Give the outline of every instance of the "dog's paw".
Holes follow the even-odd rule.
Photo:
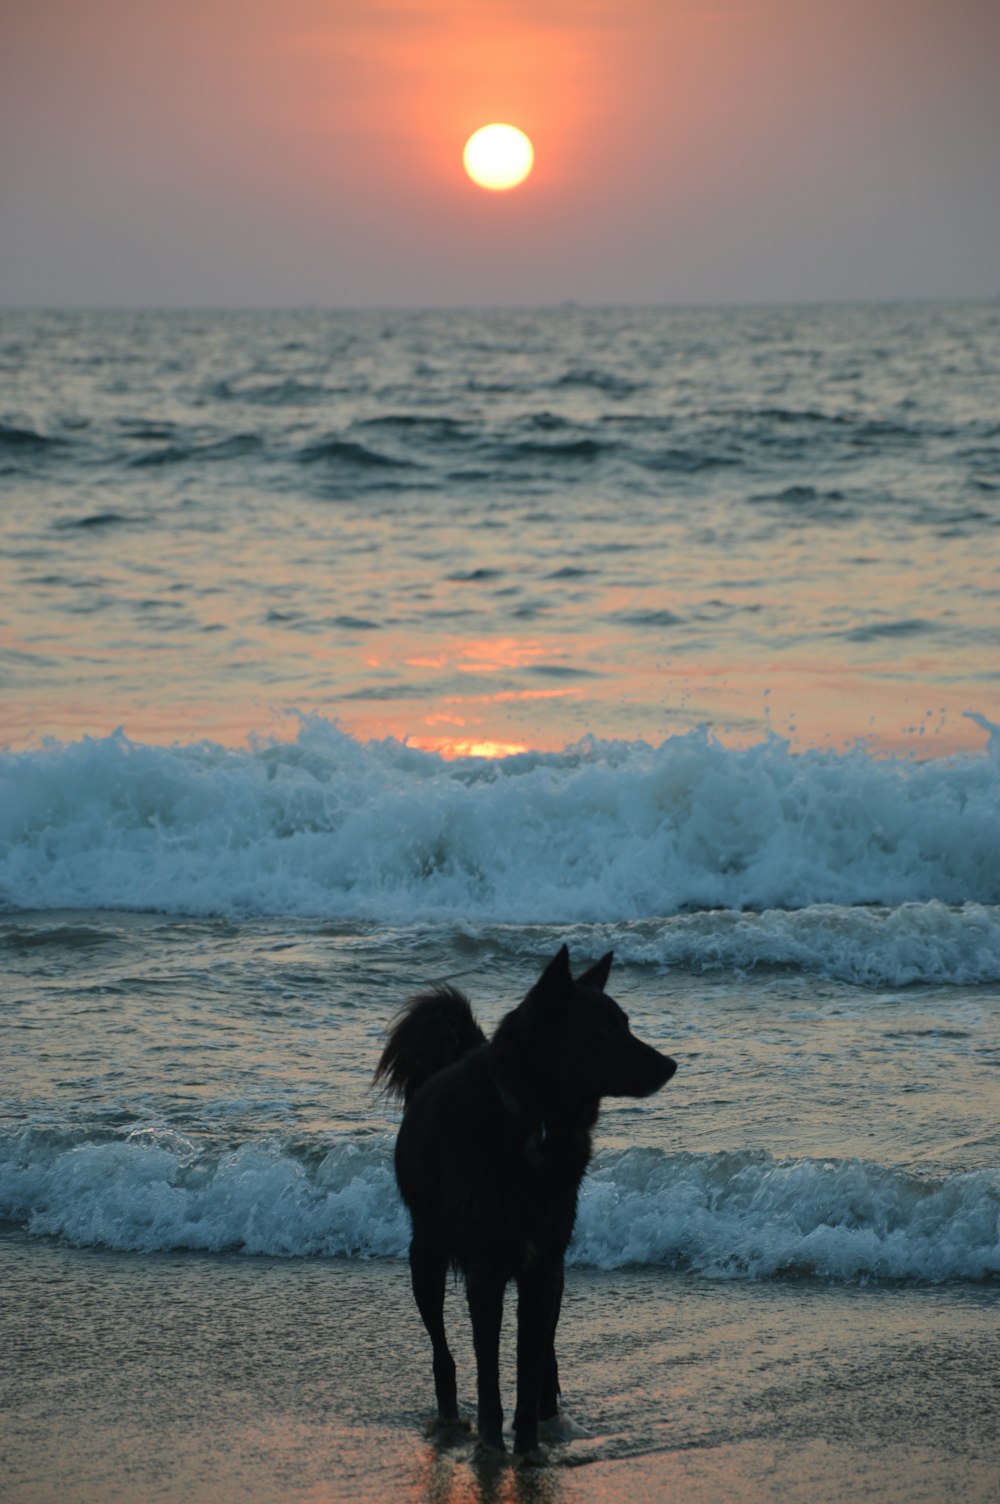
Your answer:
[[[445,1417],[435,1414],[426,1418],[423,1425],[424,1435],[438,1446],[445,1447],[455,1446],[468,1439],[473,1429],[471,1421],[460,1417]]]
[[[506,1466],[508,1459],[508,1455],[502,1441],[499,1446],[495,1445],[488,1441],[478,1438],[473,1449],[471,1461],[476,1471],[481,1474],[491,1474]]]
[[[539,1423],[540,1436],[546,1443],[555,1444],[578,1440],[591,1439],[592,1434],[565,1412],[559,1412],[559,1414]]]
[[[543,1446],[539,1444],[527,1451],[515,1453],[514,1462],[517,1467],[530,1468],[537,1468],[549,1466],[551,1460],[548,1450]]]

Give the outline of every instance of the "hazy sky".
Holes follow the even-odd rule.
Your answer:
[[[871,297],[997,296],[1000,292],[1000,0],[0,0],[0,304],[371,305],[720,301]],[[516,123],[534,139],[537,167],[525,186],[498,196],[472,186],[462,170],[461,149],[471,130],[496,119]]]

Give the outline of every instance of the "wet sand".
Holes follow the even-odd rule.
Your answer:
[[[687,1504],[878,1501],[887,1504],[987,1504],[1000,1498],[1000,1291],[993,1287],[836,1287],[815,1282],[709,1282],[658,1270],[570,1271],[559,1344],[566,1413],[585,1434],[551,1450],[545,1466],[480,1465],[470,1436],[449,1448],[427,1440],[430,1360],[401,1262],[289,1261],[191,1255],[142,1257],[67,1248],[9,1233],[0,1238],[0,1345],[7,1356],[0,1372],[0,1494],[10,1504],[109,1504],[182,1500],[189,1504],[265,1504],[271,1501],[371,1501],[375,1504],[580,1504],[684,1499]],[[462,1397],[472,1415],[474,1372],[462,1293],[450,1291],[448,1314]],[[505,1406],[513,1411],[513,1297],[505,1326]]]

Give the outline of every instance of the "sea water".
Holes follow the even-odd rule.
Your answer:
[[[606,1104],[569,1258],[600,1269],[640,1264],[732,1280],[993,1281],[1000,1275],[1000,420],[1000,308],[932,306],[399,314],[13,313],[0,317],[0,935],[3,1054],[0,1217],[21,1236],[110,1249],[398,1259],[409,1233],[391,1174],[396,1110],[370,1088],[386,1025],[410,992],[446,978],[468,992],[490,1028],[565,940],[578,966],[613,948],[612,990],[640,1034],[678,1058],[677,1078],[650,1102]]]

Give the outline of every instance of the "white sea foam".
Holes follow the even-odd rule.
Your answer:
[[[564,752],[450,762],[394,742],[361,744],[320,719],[303,722],[297,740],[229,750],[208,742],[172,748],[135,744],[122,735],[0,755],[0,903],[19,908],[144,908],[191,914],[282,914],[385,923],[628,924],[692,911],[727,910],[722,920],[688,922],[663,932],[645,957],[799,962],[851,943],[847,930],[895,949],[904,976],[966,966],[969,979],[997,975],[997,906],[1000,894],[1000,736],[993,735],[988,753],[921,762],[875,757],[862,750],[794,753],[777,737],[744,749],[728,748],[703,732],[674,737],[659,745],[585,742]],[[787,911],[932,904],[894,919],[839,920],[830,911],[803,923]],[[846,963],[848,975],[866,970],[861,959]]]
[[[938,1281],[994,1277],[1000,1273],[1000,1171],[991,1168],[927,1179],[858,1159],[777,1161],[764,1152],[666,1156],[655,1150],[634,1149],[600,1157],[584,1189],[573,1253],[577,1261],[607,1268],[640,1263],[686,1267],[713,1277],[762,1277],[791,1274],[812,1275],[840,1281],[866,1278]]]
[[[1000,979],[1000,907],[969,904],[954,907],[933,901],[880,908],[817,905],[801,910],[766,910],[762,913],[721,910],[629,923],[558,927],[549,942],[551,947],[565,939],[572,951],[593,955],[611,948],[619,963],[649,964],[698,972],[722,971],[748,972],[761,968],[786,968],[806,971],[867,987],[903,987],[916,983],[956,986],[985,984]],[[462,926],[463,933],[515,954],[537,955],[543,949],[537,931],[523,926]]]
[[[227,1250],[278,1256],[337,1255],[400,1255],[407,1247],[409,1225],[395,1187],[390,1144],[363,1145],[348,1141],[337,1142],[315,1162],[307,1165],[279,1144],[243,1146],[221,1154],[202,1152],[174,1131],[144,1130],[113,1141],[78,1143],[66,1149],[30,1131],[0,1151],[0,1217],[26,1225],[33,1234],[61,1236],[76,1244],[146,1252],[170,1249]]]
[[[651,1263],[719,1278],[814,1276],[836,1281],[870,1279],[946,1282],[1000,1277],[1000,1170],[994,1168],[930,1177],[855,1159],[779,1161],[762,1152],[667,1155],[655,1149],[599,1154],[583,1188],[570,1262],[606,1268]],[[188,1249],[286,1256],[404,1256],[408,1242],[408,1219],[395,1190],[389,1137],[338,1141],[306,1158],[286,1144],[247,1145],[224,1154],[199,1149],[175,1133],[149,1130],[109,1141],[67,1144],[44,1134],[26,1134],[0,1145],[0,1215],[38,1235],[55,1235],[77,1244],[141,1252]]]

